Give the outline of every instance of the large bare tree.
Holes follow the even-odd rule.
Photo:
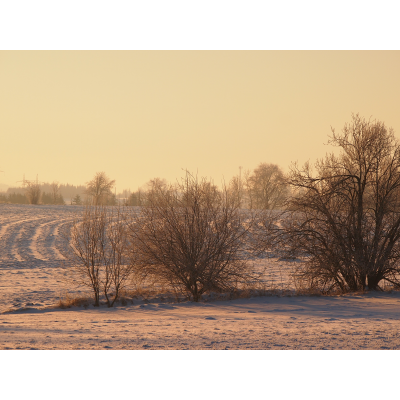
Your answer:
[[[300,271],[310,283],[328,290],[333,289],[348,290],[379,289],[381,281],[385,280],[399,286],[400,254],[400,146],[392,131],[379,121],[366,120],[357,114],[352,116],[352,122],[344,126],[342,133],[337,133],[333,128],[330,143],[338,147],[341,152],[337,155],[331,154],[316,163],[315,172],[307,162],[302,169],[293,164],[288,182],[295,191],[288,204],[289,211],[284,219],[284,229],[274,231],[277,239],[284,238],[292,251],[301,251],[306,257],[305,268]]]
[[[144,206],[132,221],[130,233],[135,254],[136,269],[143,274],[155,276],[160,282],[167,283],[191,296],[194,301],[199,301],[206,291],[225,291],[233,289],[241,282],[245,282],[249,272],[247,264],[242,258],[243,242],[249,226],[244,224],[249,220],[248,215],[241,214],[236,196],[229,196],[228,191],[217,192],[212,184],[204,179],[199,179],[187,173],[184,179],[175,186],[163,187],[155,187]]]
[[[94,205],[106,204],[109,197],[113,196],[111,190],[115,184],[115,180],[111,180],[104,172],[97,172],[92,180],[86,183],[86,194],[92,198]]]

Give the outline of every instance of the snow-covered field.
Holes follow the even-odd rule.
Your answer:
[[[83,296],[91,294],[67,279],[68,264],[63,255],[69,248],[61,235],[83,207],[67,206],[0,205],[0,349],[253,349],[400,349],[400,293],[390,293],[320,297],[303,296],[279,297],[275,295],[245,299],[204,301],[198,304],[187,302],[178,303],[159,299],[149,303],[136,298],[126,305],[110,309],[103,307],[96,309],[91,306],[66,309],[55,308],[59,298],[64,298],[66,291],[72,296]],[[281,261],[273,258],[252,260],[255,269],[265,272],[264,277],[265,288],[279,290],[294,290],[289,275],[295,263]]]
[[[62,267],[66,260],[60,252],[67,247],[60,231],[73,220],[82,207],[60,206],[44,206],[10,205],[0,204],[0,312],[11,309],[19,309],[27,307],[41,308],[55,304],[56,299],[71,287],[65,280],[66,271]]]

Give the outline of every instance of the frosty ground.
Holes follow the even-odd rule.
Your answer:
[[[179,303],[158,299],[146,301],[134,299],[126,305],[113,308],[76,307],[61,309],[55,306],[67,291],[72,296],[88,295],[84,288],[75,285],[68,275],[68,265],[63,255],[68,249],[61,235],[82,209],[74,206],[50,206],[0,205],[0,349],[400,349],[400,294],[396,292],[333,296],[267,296],[242,299],[204,301],[200,303],[184,302]],[[265,271],[265,283],[270,288],[291,291],[289,274],[292,263],[272,258],[252,260],[255,269]]]

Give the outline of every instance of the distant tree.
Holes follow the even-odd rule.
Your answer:
[[[11,187],[9,188],[8,188],[6,193],[9,194],[21,194],[25,196],[26,198],[26,189],[23,187]]]
[[[53,204],[53,198],[51,194],[52,193],[47,193],[43,191],[41,197],[41,204],[47,205],[48,204]]]
[[[142,189],[144,190],[139,191],[138,195],[140,195],[140,200],[138,196],[138,198],[140,205],[143,205],[151,201],[151,197],[155,195],[160,191],[165,191],[170,189],[168,182],[164,179],[163,179],[156,177],[147,182]]]
[[[26,182],[27,186],[25,190],[25,193],[30,205],[31,204],[35,205],[39,204],[40,199],[41,195],[40,185],[36,183],[27,181],[29,182]]]
[[[60,192],[60,184],[57,182],[53,182],[51,185],[51,192],[52,200],[52,204],[65,204],[63,197]]]
[[[269,210],[282,206],[288,195],[288,187],[285,183],[283,173],[279,166],[274,164],[261,163],[246,180],[247,188],[251,201],[251,208],[255,208]]]
[[[166,189],[168,186],[168,182],[164,179],[156,177],[147,182],[145,186],[146,187],[148,191],[155,190],[159,190]]]
[[[126,205],[129,206],[140,206],[141,204],[141,200],[143,199],[143,195],[139,189],[137,192],[134,192],[130,194],[126,201]]]
[[[240,207],[247,207],[252,208],[251,203],[249,200],[247,190],[247,180],[250,173],[247,169],[244,172],[240,171],[239,175],[233,177],[229,183],[228,191],[233,195],[237,197]]]
[[[240,177],[238,176],[234,176],[231,180],[229,184],[229,192],[230,192],[232,196],[236,196],[240,205],[242,205],[242,194],[243,192]]]
[[[4,203],[21,204],[27,204],[28,202],[27,197],[24,195],[20,193],[4,193],[0,194],[0,202]]]
[[[28,201],[27,196],[20,193],[8,193],[8,202],[15,204],[28,204]]]
[[[55,198],[54,193],[50,193],[42,192],[41,199],[41,204],[48,205],[46,204],[57,205],[61,205],[65,204],[65,202],[61,194],[57,194]]]
[[[64,198],[68,198],[73,199],[76,195],[80,195],[81,196],[85,193],[86,189],[86,187],[82,185],[76,186],[68,184],[60,184],[60,193]]]
[[[56,202],[55,204],[64,205],[65,203],[63,196],[60,193],[57,197]]]
[[[94,205],[106,204],[108,199],[112,194],[111,190],[115,184],[115,180],[110,180],[104,172],[97,172],[92,180],[86,183],[87,187],[86,188],[86,193],[92,200]]]
[[[107,196],[103,202],[104,205],[115,206],[119,203],[118,202],[116,195],[113,193],[112,193],[108,196]]]
[[[77,205],[82,205],[82,200],[80,195],[78,193],[72,200],[72,204]]]

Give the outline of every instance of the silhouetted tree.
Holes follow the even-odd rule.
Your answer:
[[[351,123],[345,125],[340,135],[332,129],[330,143],[340,148],[340,155],[331,154],[316,163],[314,173],[308,162],[301,169],[294,165],[287,181],[295,191],[288,204],[290,211],[283,220],[283,229],[275,231],[277,240],[284,238],[291,251],[301,251],[306,257],[305,267],[299,272],[312,284],[329,290],[337,288],[343,291],[349,290],[380,289],[379,283],[384,280],[399,286],[400,256],[400,146],[391,129],[387,129],[382,122],[362,119],[358,114],[353,116]]]

